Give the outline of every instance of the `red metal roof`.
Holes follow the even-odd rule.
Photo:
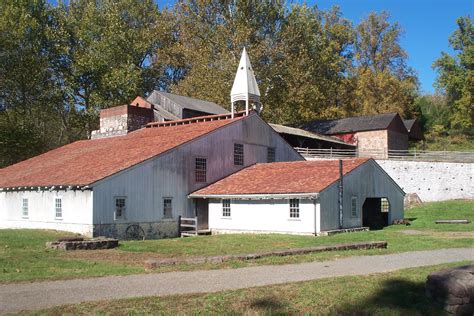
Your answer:
[[[152,128],[144,128],[124,136],[92,140],[82,140],[61,147],[32,158],[7,167],[0,170],[0,188],[40,186],[75,185],[88,185],[167,151],[171,149],[243,118],[243,116],[232,119],[217,119],[213,116],[208,120],[186,124],[180,124],[172,126],[163,126]]]
[[[195,192],[190,195],[193,196],[232,195],[249,194],[278,194],[301,193],[319,193],[333,183],[339,179],[339,160],[321,160],[319,161],[298,161],[256,164],[231,175],[217,182]],[[345,175],[370,160],[369,158],[343,159],[343,174]]]

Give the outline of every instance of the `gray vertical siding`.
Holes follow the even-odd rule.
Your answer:
[[[155,91],[153,91],[151,95],[147,98],[147,101],[151,102],[151,103],[160,105],[163,108],[167,111],[181,118],[183,118],[183,108],[179,105],[165,97]]]
[[[244,166],[267,161],[267,147],[276,147],[276,161],[304,160],[286,141],[282,138],[256,114],[230,124],[176,148],[169,152],[100,181],[93,186],[94,194],[94,224],[118,223],[113,218],[115,196],[127,196],[127,202],[126,219],[121,222],[154,222],[162,219],[162,206],[164,197],[171,197],[173,201],[173,217],[194,215],[193,201],[187,198],[188,194],[237,171],[244,167],[233,165],[233,147],[236,142],[244,144]],[[207,183],[194,183],[194,165],[196,157],[207,157]]]
[[[344,228],[357,227],[362,226],[362,206],[366,198],[380,198],[387,197],[390,203],[389,224],[395,219],[400,219],[404,217],[403,193],[389,176],[380,168],[375,161],[370,160],[344,177],[343,222]],[[324,231],[338,229],[339,222],[338,201],[338,183],[335,183],[320,193],[321,213],[321,230]],[[357,196],[357,204],[358,212],[356,218],[351,217],[351,196]]]

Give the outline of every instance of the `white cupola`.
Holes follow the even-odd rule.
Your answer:
[[[245,101],[245,107],[247,116],[249,112],[249,106],[252,105],[252,108],[261,113],[262,107],[260,100],[260,93],[255,77],[253,69],[246,51],[245,47],[244,47],[239,64],[234,81],[231,92],[231,106],[232,118],[235,111],[235,103],[239,101]]]

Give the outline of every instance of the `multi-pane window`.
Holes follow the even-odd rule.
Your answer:
[[[121,219],[125,218],[126,206],[126,198],[124,197],[116,197],[115,200],[115,219]]]
[[[230,199],[223,199],[222,202],[222,216],[225,217],[230,217],[231,215],[231,204]]]
[[[351,217],[357,217],[357,197],[353,196],[351,199]]]
[[[55,198],[55,218],[62,218],[62,199],[60,198]]]
[[[170,198],[164,198],[163,201],[163,217],[168,218],[172,218],[172,199]]]
[[[267,150],[267,162],[270,163],[275,162],[275,148],[273,147],[268,147]]]
[[[205,182],[207,181],[206,177],[207,169],[207,162],[206,158],[196,158],[195,161],[195,181],[198,182]]]
[[[290,218],[299,218],[300,213],[299,210],[299,199],[291,199],[289,200],[290,210]]]
[[[234,144],[234,165],[244,165],[244,148],[243,144]]]
[[[390,206],[389,202],[387,198],[381,198],[381,212],[388,213],[390,208]]]
[[[27,198],[23,198],[22,201],[22,217],[28,217],[28,200]]]

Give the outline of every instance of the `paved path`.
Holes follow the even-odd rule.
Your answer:
[[[145,296],[163,296],[167,295],[211,292],[317,279],[350,275],[363,275],[413,267],[468,260],[474,260],[474,248],[457,248],[428,251],[421,251],[384,255],[349,257],[332,261],[282,265],[247,267],[248,268],[147,274],[55,281],[16,284],[0,285],[0,314],[10,312],[43,308],[66,304],[75,304],[81,302]]]

